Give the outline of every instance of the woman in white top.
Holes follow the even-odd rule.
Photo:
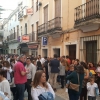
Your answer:
[[[11,74],[12,70],[8,61],[4,61],[3,64],[3,65],[2,69],[7,71],[7,79],[10,83],[11,81]]]
[[[41,70],[37,71],[34,78],[33,85],[31,91],[32,100],[39,100],[38,96],[43,93],[45,92],[49,92],[52,93],[54,98],[55,98],[55,94],[50,84],[46,82],[46,77],[45,73]]]
[[[10,85],[8,81],[5,77],[7,72],[6,71],[6,70],[1,69],[0,72],[0,91],[5,92],[3,93],[11,99],[11,98]]]

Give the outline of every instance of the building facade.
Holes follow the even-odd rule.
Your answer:
[[[99,40],[100,35],[99,30],[99,13],[100,1],[98,0],[72,0],[74,1],[66,0],[42,0],[38,1],[43,5],[41,7],[40,5],[39,15],[42,15],[40,16],[39,17],[38,36],[40,42],[38,50],[39,54],[43,55],[41,56],[46,56],[53,57],[53,53],[54,55],[55,53],[59,56],[68,55],[72,59],[76,59],[76,58],[84,61],[96,63],[98,62],[100,57],[99,48]]]
[[[99,21],[100,14],[99,10],[100,4],[100,0],[72,0],[74,1],[68,0],[21,0],[18,7],[18,19],[17,17],[19,24],[17,25],[16,23],[15,34],[16,32],[18,33],[19,31],[19,37],[18,39],[20,42],[17,41],[18,43],[16,50],[17,52],[18,50],[20,54],[23,53],[27,55],[35,54],[33,55],[36,56],[40,54],[43,58],[45,56],[52,57],[56,53],[58,56],[69,55],[70,59],[79,59],[82,61],[84,61],[96,63],[99,61],[100,55],[100,48],[99,43],[100,39],[100,25]],[[13,30],[15,26],[12,27],[8,28],[7,34],[11,35],[10,34],[11,29]],[[8,41],[9,45],[9,48],[12,48],[11,43],[13,46],[13,42]],[[9,27],[9,24],[5,23],[5,27],[7,26]],[[9,50],[9,53],[13,53],[14,51]],[[7,19],[10,20],[10,19],[11,18]]]
[[[20,2],[20,4],[19,8],[20,6],[19,15],[18,13],[19,19],[18,17],[20,24],[20,31],[22,38],[22,40],[19,47],[21,48],[19,48],[21,52],[22,53],[23,53],[27,55],[35,54],[33,55],[36,56],[38,55],[38,44],[37,37],[37,33],[39,18],[39,12],[38,7],[37,0],[22,0]],[[27,37],[28,40],[26,41],[23,40],[23,37]]]
[[[17,15],[18,17],[18,12],[19,8],[17,7],[9,16],[7,19],[5,19],[3,24],[4,30],[3,42],[8,45],[8,53],[7,51],[6,53],[7,49],[6,51],[5,49],[5,53],[14,54],[19,54],[19,52],[17,48],[19,44],[20,41],[18,39],[20,35],[19,32],[19,23],[18,19]]]
[[[4,53],[3,52],[3,25],[1,20],[0,22],[0,54]]]
[[[77,1],[63,0],[40,0],[40,3],[42,3],[42,6],[40,8],[39,15],[42,15],[40,16],[39,17],[39,21],[38,34],[38,38],[39,38],[41,42],[40,41],[39,51],[38,51],[42,56],[46,56],[53,57],[53,56],[55,53],[59,56],[68,55],[72,58],[71,59],[79,58],[79,37],[77,37],[77,32],[75,28],[74,30],[74,8],[80,4],[82,3],[82,1],[76,0]],[[43,44],[45,40],[44,39],[45,37],[47,44],[45,45]]]

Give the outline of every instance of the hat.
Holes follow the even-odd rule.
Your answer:
[[[96,74],[94,70],[90,70],[90,71],[92,74]]]

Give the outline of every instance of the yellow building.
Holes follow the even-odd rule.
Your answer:
[[[39,0],[40,4],[39,11],[39,19],[38,34],[39,46],[38,50],[38,54],[40,54],[43,56],[53,57],[53,53],[54,55],[55,53],[59,56],[65,55],[69,55],[71,59],[73,59],[77,58],[81,60],[86,60],[84,61],[96,63],[99,61],[100,50],[99,41],[100,41],[99,37],[99,25],[100,27],[99,20],[99,15],[100,17],[99,10],[100,5],[99,3],[100,1],[98,0],[56,0]]]
[[[39,47],[40,47],[38,52],[43,56],[47,56],[52,57],[54,56],[52,55],[56,53],[59,56],[65,55],[69,55],[73,57],[73,59],[78,58],[79,58],[79,37],[77,36],[77,32],[74,28],[74,8],[82,3],[82,1],[80,0],[70,1],[72,0],[41,0],[39,1],[43,4],[40,7],[39,16],[40,14],[39,19],[38,35],[39,39],[40,37],[41,43]],[[43,45],[43,37],[46,37],[47,39],[47,45]]]

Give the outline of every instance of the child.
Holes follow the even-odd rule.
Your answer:
[[[98,88],[97,84],[94,82],[94,77],[90,77],[90,82],[87,83],[87,89],[88,93],[87,91],[88,100],[96,100],[96,91],[95,93],[97,87]]]

